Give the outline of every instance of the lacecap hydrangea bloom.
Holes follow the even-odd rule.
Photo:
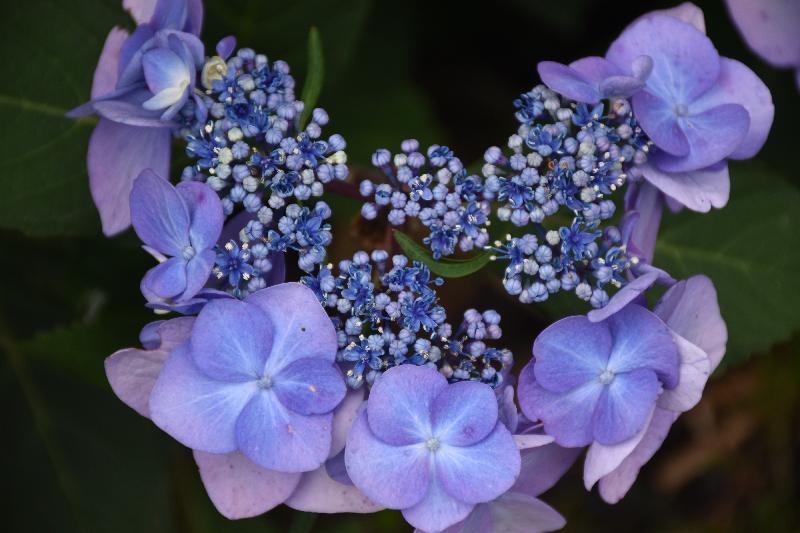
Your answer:
[[[199,0],[125,1],[138,25],[134,33],[112,29],[99,60],[90,101],[70,114],[100,116],[88,152],[89,182],[107,235],[132,227],[156,263],[142,278],[145,306],[165,316],[141,330],[141,348],[120,349],[105,361],[111,387],[121,400],[192,451],[207,493],[221,515],[234,519],[256,516],[282,504],[300,511],[370,513],[386,508],[398,510],[421,533],[527,532],[560,530],[566,520],[539,498],[565,474],[585,448],[584,484],[612,504],[624,497],[677,418],[700,401],[705,384],[724,356],[727,334],[712,281],[701,275],[678,281],[653,262],[663,207],[704,211],[725,206],[729,193],[728,160],[753,157],[766,140],[774,114],[769,90],[744,64],[719,55],[705,31],[702,11],[691,3],[644,15],[623,30],[604,56],[538,65],[542,82],[512,102],[516,127],[504,145],[487,147],[480,168],[471,173],[449,147],[406,139],[395,153],[379,148],[371,159],[384,178],[360,180],[348,168],[343,136],[323,134],[332,117],[298,99],[289,66],[225,38],[209,49],[199,40],[203,8]],[[566,291],[587,303],[587,314],[560,318],[533,339],[532,359],[514,376],[514,354],[503,346],[501,320],[489,291],[453,321],[439,292],[453,268],[476,270],[498,260],[504,266],[498,285],[525,304],[535,305]],[[333,258],[333,209],[323,196],[350,188],[365,200],[359,217],[385,220],[398,237],[384,246]],[[177,176],[169,176],[170,144],[177,138],[190,160]],[[647,293],[656,284],[666,289],[654,307],[647,306]]]

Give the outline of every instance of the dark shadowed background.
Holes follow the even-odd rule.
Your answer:
[[[398,514],[316,516],[279,508],[259,518],[231,523],[218,515],[204,493],[190,453],[115,398],[105,380],[102,362],[115,349],[136,344],[139,329],[154,316],[144,308],[137,284],[151,262],[132,233],[104,239],[88,189],[84,155],[92,124],[71,122],[61,115],[87,98],[93,70],[107,32],[114,24],[132,26],[117,0],[0,0],[0,48],[2,52],[0,202],[0,499],[0,530],[44,532],[335,532],[410,531]],[[800,178],[798,174],[798,93],[790,73],[772,70],[744,46],[720,0],[697,2],[705,10],[708,32],[721,53],[741,60],[755,70],[772,91],[776,107],[775,125],[765,148],[753,162],[731,164],[733,194],[727,208],[705,215],[687,213],[666,217],[655,261],[678,278],[704,271],[715,281],[731,335],[726,364],[712,380],[700,405],[682,418],[626,499],[611,507],[583,489],[578,466],[543,498],[568,517],[567,531],[800,531],[800,416],[800,336],[800,276]],[[290,62],[300,87],[304,81],[308,28],[317,24],[322,34],[327,73],[320,103],[332,116],[327,132],[344,134],[354,175],[366,175],[372,150],[382,146],[394,149],[407,137],[449,145],[468,164],[479,160],[487,146],[504,143],[515,128],[511,100],[537,83],[536,63],[546,58],[566,62],[588,55],[600,55],[629,21],[648,10],[674,5],[663,1],[518,0],[471,2],[344,0],[208,0],[203,40],[209,47],[226,34],[238,35],[239,44]],[[518,369],[528,357],[533,336],[560,312],[584,310],[565,294],[543,307],[523,306],[505,295],[494,272],[488,271],[447,283],[444,298],[451,318],[472,306],[497,308],[503,316],[504,342],[516,354]],[[356,202],[330,196],[334,209],[335,258],[351,252],[359,242]]]

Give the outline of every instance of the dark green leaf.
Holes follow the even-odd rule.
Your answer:
[[[306,78],[302,94],[302,99],[305,106],[300,119],[300,125],[301,129],[305,128],[318,99],[322,89],[325,74],[324,59],[321,40],[319,30],[315,27],[311,27],[308,38],[308,61]]]
[[[83,2],[59,2],[43,0],[32,0],[4,10],[0,22],[0,45],[6,58],[13,58],[0,92],[0,111],[5,119],[0,134],[0,142],[4,149],[4,167],[0,177],[0,226],[18,229],[33,235],[91,234],[98,231],[99,221],[89,194],[85,157],[87,140],[94,120],[73,121],[64,117],[64,113],[88,99],[91,78],[105,38],[111,27],[127,21],[119,1],[105,0],[90,0]]]
[[[767,351],[773,344],[787,339],[800,328],[800,315],[797,311],[796,297],[800,292],[800,278],[797,266],[800,262],[800,234],[797,229],[800,224],[800,191],[779,178],[753,165],[731,167],[733,187],[729,204],[725,208],[706,214],[686,212],[674,217],[667,215],[656,248],[655,264],[665,269],[678,279],[701,273],[709,276],[717,287],[722,313],[728,325],[729,339],[725,361],[729,364],[742,360],[751,353]]]
[[[400,246],[410,260],[423,262],[434,274],[448,278],[455,278],[467,276],[481,269],[490,261],[491,253],[487,252],[483,252],[467,260],[454,260],[446,259],[434,260],[432,256],[428,251],[417,244],[409,236],[398,230],[394,230],[394,236]]]

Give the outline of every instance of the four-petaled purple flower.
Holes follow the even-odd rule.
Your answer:
[[[177,302],[189,300],[201,290],[208,280],[214,264],[216,243],[221,231],[224,217],[221,203],[216,193],[206,185],[198,182],[183,182],[174,187],[167,181],[150,170],[145,170],[135,182],[130,196],[132,223],[137,234],[153,255],[162,260],[160,264],[148,271],[141,283],[142,292],[150,302],[173,301]]]
[[[561,446],[580,447],[596,442],[606,445],[618,444],[632,437],[644,427],[663,389],[675,389],[679,379],[678,349],[667,327],[655,314],[632,303],[602,322],[594,323],[584,316],[574,316],[563,319],[546,328],[536,339],[533,346],[534,359],[520,372],[519,399],[524,414],[532,420],[541,420],[547,433],[553,436]]]
[[[345,396],[344,377],[335,365],[337,346],[336,331],[312,290],[296,283],[286,283],[257,291],[243,300],[218,300],[208,303],[198,315],[189,341],[175,349],[169,356],[150,397],[150,413],[154,422],[181,443],[197,451],[220,454],[238,451],[260,467],[281,472],[302,472],[314,470],[324,464],[331,448],[332,412]]]
[[[464,519],[477,504],[490,501],[505,493],[514,483],[520,471],[520,453],[509,431],[498,419],[498,407],[494,392],[489,386],[475,382],[460,382],[452,385],[435,369],[410,365],[403,365],[387,370],[373,385],[366,409],[362,410],[348,437],[345,453],[347,471],[354,484],[372,500],[392,509],[401,509],[406,520],[417,528],[429,532],[440,531]]]

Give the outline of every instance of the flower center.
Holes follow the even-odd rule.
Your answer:
[[[273,383],[271,376],[265,374],[265,375],[260,378],[257,382],[258,387],[261,389],[269,389],[272,387]]]
[[[689,113],[688,107],[684,104],[683,103],[679,103],[675,105],[673,109],[676,115],[681,116],[687,116]]]
[[[438,438],[432,437],[425,442],[426,449],[427,447],[431,452],[435,452],[440,448],[441,444]]]
[[[182,256],[184,260],[188,261],[192,259],[195,255],[196,253],[194,249],[191,245],[187,245],[183,250],[182,252]]]
[[[614,380],[615,376],[614,372],[610,371],[611,370],[605,369],[598,377],[598,381],[603,385],[608,385]]]

